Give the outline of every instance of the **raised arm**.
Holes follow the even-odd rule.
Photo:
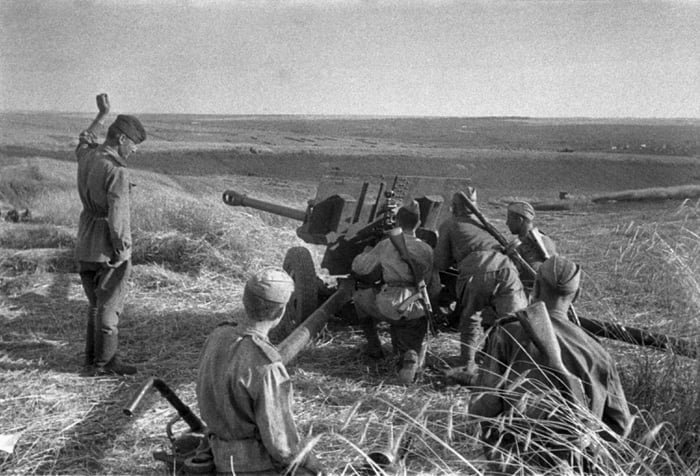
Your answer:
[[[94,134],[96,128],[104,125],[104,119],[108,114],[110,110],[110,105],[108,95],[105,93],[101,93],[96,96],[96,101],[98,109],[98,114],[90,125],[85,131],[90,134]]]

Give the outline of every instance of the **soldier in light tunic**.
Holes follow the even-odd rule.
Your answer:
[[[383,355],[376,325],[380,321],[388,322],[394,351],[399,357],[400,366],[405,367],[415,364],[427,331],[427,323],[426,310],[420,299],[415,277],[410,266],[390,240],[386,237],[373,248],[369,248],[355,258],[352,263],[352,271],[357,277],[374,276],[381,279],[381,285],[359,288],[353,295],[354,304],[360,321],[360,325],[368,341],[367,354],[375,359]],[[433,265],[433,252],[430,246],[415,236],[415,231],[420,224],[418,203],[413,201],[397,210],[396,223],[402,230],[408,252],[422,275],[417,278],[425,281],[429,296],[435,296],[440,290],[439,275]]]
[[[300,450],[299,439],[291,408],[292,400],[292,383],[278,351],[268,338],[268,332],[279,323],[285,310],[285,306],[294,289],[293,281],[283,270],[267,269],[248,279],[244,290],[243,301],[247,316],[237,326],[232,323],[222,323],[208,337],[200,360],[196,392],[201,415],[208,428],[209,441],[217,474],[256,475],[277,475],[289,470],[298,475],[321,474],[321,468],[312,454],[308,453],[297,469],[290,466]]]

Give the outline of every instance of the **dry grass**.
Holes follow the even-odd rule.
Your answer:
[[[85,298],[68,257],[77,216],[75,191],[64,187],[74,177],[74,166],[41,159],[37,164],[27,159],[28,173],[17,166],[12,173],[21,178],[30,173],[40,177],[31,192],[22,192],[26,203],[45,203],[33,224],[0,224],[0,317],[3,327],[0,343],[0,433],[22,433],[13,455],[0,456],[0,474],[168,474],[164,465],[153,460],[151,452],[167,444],[164,427],[175,411],[156,394],[148,396],[134,418],[127,419],[120,411],[138,385],[149,376],[161,377],[196,411],[194,388],[197,358],[207,334],[219,321],[239,318],[242,281],[250,272],[270,264],[281,265],[286,249],[301,244],[294,234],[294,222],[264,213],[226,207],[220,201],[220,193],[234,181],[240,190],[302,208],[311,194],[309,185],[254,178],[169,177],[136,170],[134,214],[135,269],[121,330],[121,349],[141,369],[137,378],[116,379],[81,377]],[[480,474],[487,465],[477,438],[480,422],[468,420],[469,389],[445,385],[435,374],[412,388],[394,384],[394,360],[368,361],[357,350],[364,340],[352,328],[340,327],[325,333],[289,367],[295,384],[295,409],[300,430],[332,474],[357,474],[369,450],[382,449],[405,429],[411,447],[403,471],[409,474]],[[639,207],[610,205],[585,211],[541,214],[541,226],[558,241],[561,251],[582,263],[586,273],[585,291],[578,305],[581,314],[691,338],[699,336],[700,206],[690,202]],[[619,362],[626,392],[638,415],[631,440],[608,449],[600,463],[603,474],[696,474],[700,470],[698,385],[700,368],[697,361],[606,341]],[[443,333],[431,347],[432,360],[456,354],[455,336]],[[50,206],[32,193],[43,195],[53,193]],[[526,423],[509,414],[510,424]],[[502,212],[486,209],[490,217]],[[55,173],[57,185],[48,178]]]

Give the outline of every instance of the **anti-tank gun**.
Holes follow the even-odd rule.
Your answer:
[[[346,276],[350,274],[353,259],[367,247],[376,245],[395,224],[395,215],[401,205],[409,200],[414,199],[419,203],[421,224],[416,233],[418,237],[435,246],[438,225],[450,214],[443,202],[449,201],[454,191],[463,190],[470,184],[470,180],[442,177],[395,176],[388,180],[383,177],[365,177],[334,175],[322,178],[315,198],[309,201],[305,211],[252,198],[232,190],[223,192],[223,201],[230,206],[247,206],[302,222],[296,231],[298,237],[308,244],[326,246],[325,252],[319,267],[327,270],[330,276]],[[287,335],[318,307],[319,303],[336,292],[336,286],[327,284],[318,278],[311,254],[305,246],[289,248],[284,260],[283,267],[295,281],[295,291],[282,324],[277,328],[277,341]],[[347,303],[348,299],[328,311],[332,315],[336,313]]]

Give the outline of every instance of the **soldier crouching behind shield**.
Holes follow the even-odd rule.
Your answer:
[[[283,473],[301,475],[322,474],[322,469],[312,454],[308,453],[296,468],[291,464],[299,452],[299,438],[291,410],[292,396],[292,383],[278,351],[268,340],[268,332],[279,323],[284,313],[286,304],[294,289],[293,281],[284,271],[271,268],[262,271],[249,279],[244,289],[243,300],[246,316],[235,328],[233,323],[222,323],[208,337],[200,359],[197,386],[197,397],[201,415],[208,428],[208,437],[217,474],[255,475],[259,476],[276,475]]]
[[[504,252],[498,241],[488,232],[468,207],[469,202],[476,203],[477,197],[475,188],[469,187],[466,191],[454,193],[452,200],[452,215],[440,225],[438,239],[434,253],[435,265],[438,270],[446,270],[455,265],[459,272],[457,280],[456,290],[461,310],[459,323],[461,344],[459,361],[464,370],[463,374],[467,380],[473,380],[476,376],[478,368],[476,358],[481,346],[480,334],[491,327],[496,318],[503,317],[527,305],[527,298],[516,267]]]
[[[633,422],[614,360],[596,339],[567,319],[567,310],[578,295],[581,271],[579,266],[561,256],[554,256],[543,263],[537,274],[533,295],[534,304],[515,314],[519,317],[498,320],[488,340],[484,363],[480,371],[469,408],[470,416],[481,421],[485,453],[497,474],[531,474],[526,469],[545,470],[546,474],[581,474],[594,470],[596,447],[600,439],[614,443],[628,434]],[[568,405],[554,395],[561,395],[569,401]]]
[[[354,304],[360,323],[361,328],[368,341],[367,354],[372,358],[382,358],[383,354],[376,326],[378,320],[390,323],[390,333],[394,352],[399,355],[401,368],[408,367],[417,362],[422,343],[427,333],[427,322],[426,311],[420,299],[420,294],[416,286],[417,281],[407,261],[402,258],[400,252],[389,239],[383,239],[374,248],[368,248],[354,259],[352,265],[353,274],[362,281],[362,277],[373,276],[369,281],[375,281],[375,277],[381,275],[381,285],[357,289],[353,295]],[[419,277],[425,281],[429,295],[434,298],[440,290],[439,274],[433,265],[433,252],[430,246],[415,236],[415,232],[420,224],[419,205],[414,200],[397,210],[396,225],[401,228],[409,255],[423,274]]]

